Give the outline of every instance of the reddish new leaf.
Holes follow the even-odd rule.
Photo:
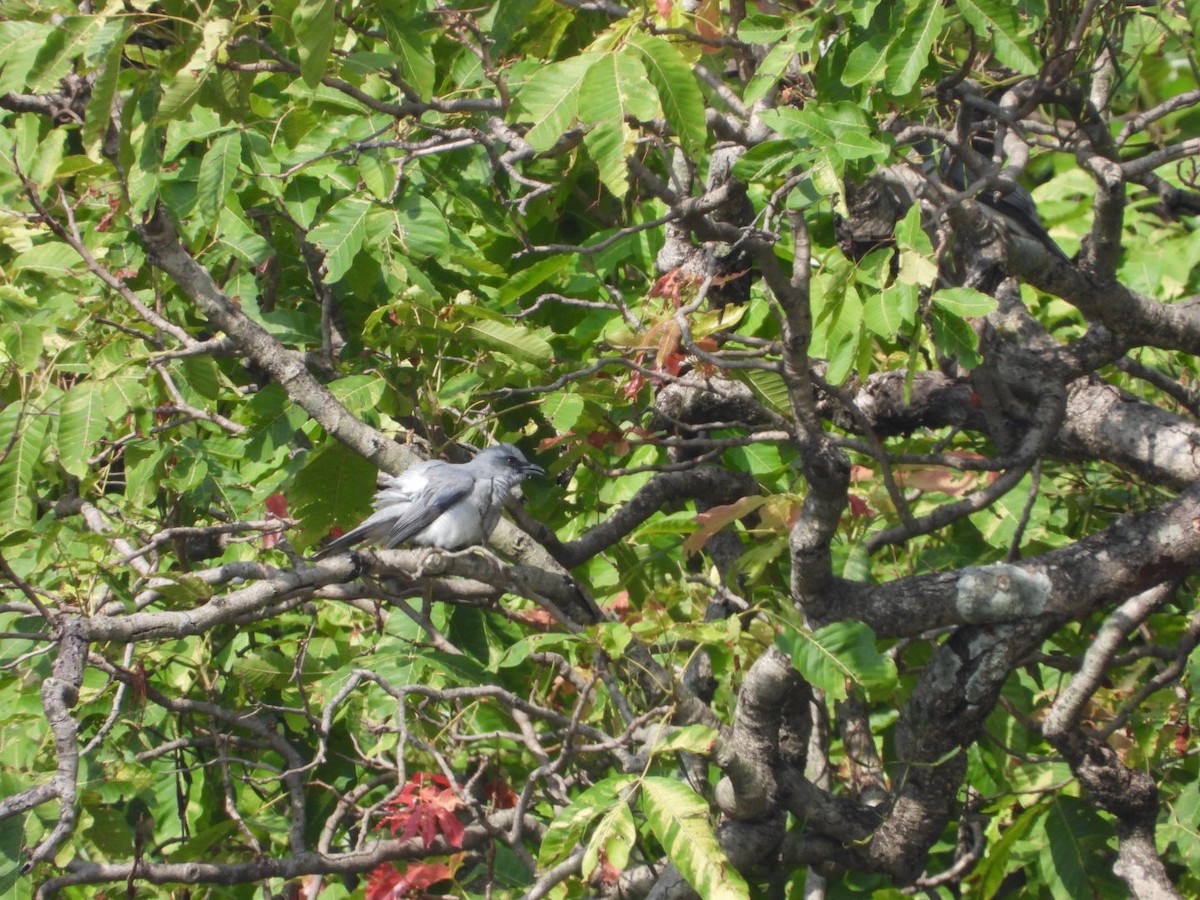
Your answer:
[[[391,864],[382,864],[372,871],[365,893],[366,900],[400,900],[400,898],[418,896],[437,883],[451,879],[462,861],[462,854],[451,857],[449,864],[441,862],[416,862],[409,864],[402,873]]]
[[[424,846],[428,849],[440,834],[451,847],[462,848],[464,828],[455,813],[462,803],[443,776],[427,773],[417,773],[404,787],[395,800],[390,803],[380,826],[389,828],[393,836],[399,835],[403,841],[420,835]]]

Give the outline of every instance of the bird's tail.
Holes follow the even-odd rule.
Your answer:
[[[367,534],[365,523],[329,542],[313,555],[312,559],[316,561],[341,552],[350,548],[364,539]]]

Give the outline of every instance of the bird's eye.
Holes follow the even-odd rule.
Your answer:
[[[520,465],[519,461],[513,456],[508,456],[506,459],[506,465],[512,468],[518,468]]]

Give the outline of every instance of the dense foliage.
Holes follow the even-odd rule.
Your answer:
[[[101,896],[629,897],[1168,896],[1200,895],[1196,579],[1200,561],[1200,302],[1200,3],[820,0],[790,4],[668,0],[627,8],[612,0],[286,0],[282,3],[2,0],[0,13],[0,895]],[[308,562],[322,539],[366,515],[378,473],[511,440],[549,471],[528,483],[486,551],[371,550]]]

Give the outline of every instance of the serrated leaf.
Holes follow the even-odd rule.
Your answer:
[[[235,181],[241,161],[241,140],[238,132],[230,132],[215,138],[200,164],[197,186],[196,212],[210,227],[216,223],[218,213],[223,207]]]
[[[525,136],[525,140],[537,151],[547,150],[567,131],[575,124],[579,110],[580,89],[590,67],[599,57],[595,54],[584,54],[545,67],[537,71],[521,88],[517,95],[518,119],[535,123]]]
[[[749,888],[741,874],[730,864],[717,839],[709,817],[708,807],[696,793],[681,783],[663,777],[651,776],[642,781],[641,804],[651,831],[662,845],[668,858],[697,893],[706,900],[749,900]]]
[[[639,54],[639,59],[657,92],[664,116],[686,151],[694,152],[703,146],[707,136],[705,102],[690,66],[675,46],[660,38],[637,31],[631,33],[629,42],[622,51]]]
[[[1013,5],[999,0],[956,0],[956,5],[963,16],[980,37],[990,42],[992,50],[999,61],[1005,65],[1024,75],[1035,75],[1039,67],[1034,58],[1034,52],[1026,37],[1020,33],[1020,24]]]
[[[365,200],[351,196],[338,201],[321,217],[320,223],[309,231],[307,239],[325,253],[325,279],[327,283],[335,283],[345,275],[363,245],[367,235],[367,220],[373,205]]]
[[[887,90],[894,96],[901,96],[911,91],[928,62],[933,43],[941,30],[945,14],[945,7],[940,3],[918,3],[915,9],[910,8],[911,13],[888,53],[887,67],[884,79]]]
[[[107,426],[100,383],[85,380],[71,388],[67,393],[63,401],[58,425],[57,448],[59,460],[68,473],[80,478],[85,477],[89,472],[88,461]]]
[[[276,384],[269,384],[251,396],[247,403],[240,404],[234,420],[251,426],[251,439],[247,446],[247,456],[251,458],[270,458],[276,448],[284,445],[291,441],[295,433],[306,419],[306,412],[291,402],[283,388]]]
[[[552,866],[566,858],[582,840],[591,822],[613,809],[617,804],[626,805],[620,793],[636,780],[632,775],[619,775],[604,779],[578,795],[568,806],[559,813],[544,834],[538,854],[539,866]]]
[[[11,270],[14,274],[21,270],[36,270],[55,275],[67,275],[83,266],[83,262],[71,247],[64,243],[54,242],[36,245],[21,253],[10,263]]]
[[[887,686],[896,682],[895,664],[876,649],[874,632],[864,623],[843,621],[834,623],[812,632],[802,627],[779,633],[777,641],[780,650],[790,657],[794,667],[812,685],[823,690],[835,701],[847,698],[846,682],[852,682],[865,689]]]
[[[336,0],[299,0],[292,15],[291,23],[296,37],[302,77],[309,87],[316,87],[320,82],[325,70],[335,34],[335,18]]]
[[[0,459],[0,533],[32,524],[35,511],[32,483],[34,468],[41,455],[51,418],[16,403],[11,403],[0,410],[0,435],[15,436],[7,455]]]

